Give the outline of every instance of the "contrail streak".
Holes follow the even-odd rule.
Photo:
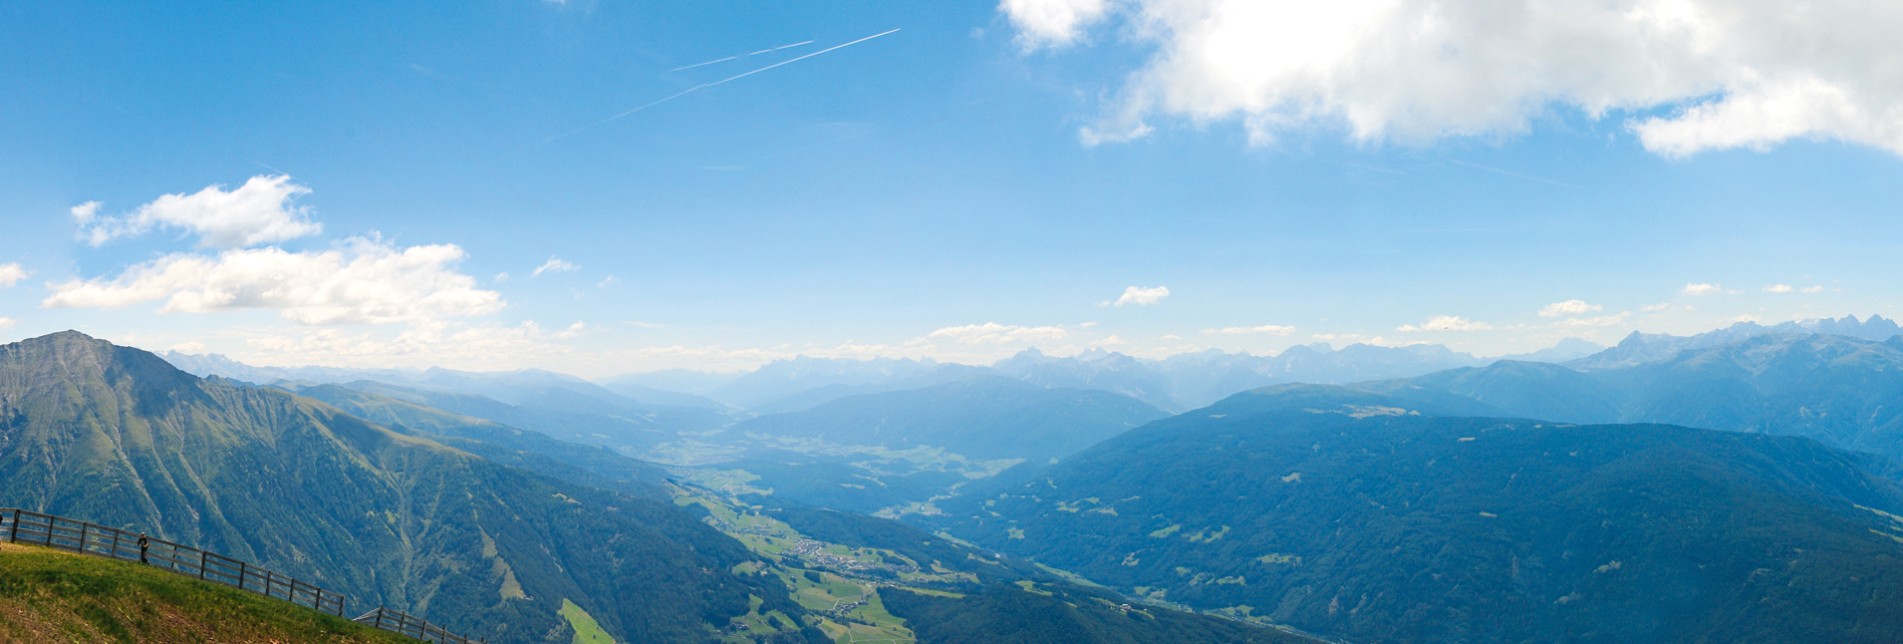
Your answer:
[[[541,142],[545,144],[571,136],[679,98],[698,91],[718,86],[779,67],[858,44],[898,32],[900,28],[890,30],[796,57],[712,82],[700,84],[677,93],[633,108],[569,132],[546,138]]]
[[[1578,188],[1578,186],[1563,182],[1519,173],[1495,167],[1450,158],[1446,160],[1458,165],[1528,181],[1568,188]]]
[[[694,64],[673,68],[669,72],[680,71],[735,60],[740,56],[728,56],[725,57]]]
[[[736,60],[740,58],[769,53],[791,48],[812,44],[813,40],[808,40],[756,51],[743,55],[729,56],[670,69],[669,72],[675,72]]]

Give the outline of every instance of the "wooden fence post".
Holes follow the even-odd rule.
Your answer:
[[[206,578],[206,572],[209,555],[208,551],[201,550],[201,558],[199,570],[199,578],[202,580]]]

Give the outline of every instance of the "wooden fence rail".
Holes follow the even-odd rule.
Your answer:
[[[277,598],[345,618],[348,599],[342,594],[242,560],[137,533],[60,516],[13,508],[0,508],[0,533],[9,543],[23,543],[146,564],[189,576]],[[459,636],[417,617],[380,607],[353,620],[429,642],[464,644],[481,641]]]
[[[442,644],[469,644],[479,641],[457,635],[437,625],[432,624],[423,619],[381,607],[357,617],[353,621],[406,635],[420,640]]]

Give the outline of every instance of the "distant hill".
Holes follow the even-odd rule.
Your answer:
[[[1704,349],[1727,345],[1766,335],[1831,335],[1880,342],[1897,337],[1903,330],[1895,322],[1876,315],[1860,321],[1854,316],[1796,321],[1767,326],[1751,322],[1742,322],[1723,328],[1691,336],[1676,336],[1665,334],[1632,333],[1618,344],[1602,352],[1563,363],[1568,367],[1586,371],[1621,368],[1670,359],[1682,351]]]
[[[754,603],[795,616],[801,613],[777,581],[735,571],[753,555],[666,501],[600,491],[510,468],[425,438],[386,429],[318,401],[277,390],[193,377],[152,355],[69,332],[0,346],[0,503],[142,530],[264,564],[350,594],[356,602],[391,606],[494,642],[539,641],[567,626],[559,613],[567,600],[589,612],[603,628],[621,638],[694,639],[754,610]]]
[[[734,432],[783,437],[816,438],[839,444],[883,446],[896,449],[928,446],[975,458],[1044,460],[1063,456],[1162,416],[1163,412],[1134,399],[1102,391],[1046,388],[1005,378],[991,377],[970,379],[913,390],[850,396],[799,412],[758,417],[734,425]]]
[[[300,642],[401,643],[415,640],[286,602],[135,563],[86,556],[37,547],[0,543],[0,640],[11,642],[109,641],[150,642]]]
[[[320,385],[292,389],[295,393],[328,403],[356,416],[407,434],[425,437],[499,463],[573,483],[655,499],[667,499],[665,474],[659,467],[621,455],[607,448],[558,440],[543,433],[519,429],[482,419],[459,415],[412,402],[337,385]]]
[[[683,433],[701,432],[723,427],[732,420],[723,412],[702,408],[620,408],[606,401],[583,398],[575,399],[561,390],[528,399],[516,398],[526,404],[513,404],[483,395],[370,381],[352,381],[336,386],[519,428],[536,431],[567,442],[597,445],[632,453],[645,453],[660,444],[676,439]],[[296,384],[284,383],[286,387],[296,389]]]
[[[324,367],[258,367],[240,363],[220,355],[194,355],[168,351],[161,356],[180,369],[202,377],[218,376],[255,384],[281,384],[292,388],[332,384],[368,390],[380,386],[402,393],[414,403],[429,399],[446,409],[560,436],[571,433],[617,437],[634,446],[684,431],[691,432],[721,427],[732,421],[725,406],[703,397],[635,385],[622,386],[619,392],[574,376],[535,369],[504,372],[470,372],[439,368],[423,370],[351,369]]]
[[[901,387],[900,383],[929,378],[944,365],[931,361],[903,359],[839,360],[803,357],[775,361],[731,379],[706,395],[711,398],[742,409],[753,409],[813,391],[829,388],[844,388],[845,394],[870,393],[876,390],[854,388],[870,386],[879,391],[889,391]],[[798,410],[782,406],[781,411]],[[817,404],[832,398],[811,402]]]
[[[1870,473],[1873,461],[1804,439],[1649,425],[1560,426],[1548,422],[1435,417],[1417,403],[1346,388],[1309,387],[1239,395],[1209,408],[1147,425],[1091,448],[1002,493],[940,502],[955,533],[1007,553],[1026,556],[1135,594],[1277,621],[1321,635],[1351,640],[1478,641],[1890,641],[1903,628],[1903,493],[1895,482]]]
[[[1903,457],[1903,370],[1903,338],[1876,341],[1836,335],[1778,332],[1700,338],[1672,352],[1642,355],[1633,348],[1653,340],[1634,338],[1591,360],[1587,367],[1505,362],[1400,380],[1358,384],[1359,388],[1411,399],[1427,395],[1465,397],[1489,406],[1494,414],[1574,422],[1657,422],[1736,431],[1807,436],[1833,446]]]
[[[1070,357],[1049,357],[1036,349],[1030,349],[992,365],[993,369],[1009,377],[1041,386],[1108,391],[1139,400],[1161,409],[1179,409],[1180,405],[1168,376],[1130,356],[1101,350],[1092,350]]]

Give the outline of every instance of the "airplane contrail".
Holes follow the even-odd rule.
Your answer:
[[[674,72],[735,60],[741,56],[727,56],[725,57],[684,66],[673,68],[668,71]]]
[[[743,57],[742,55],[733,55],[670,69],[669,72],[675,72],[736,60]],[[812,44],[813,39],[789,44],[752,52],[744,55],[746,57],[779,51],[786,49]]]
[[[569,132],[546,138],[541,142],[545,144],[577,134],[704,89],[718,86],[779,67],[858,44],[898,32],[901,29],[897,28],[841,44],[711,82],[700,84],[677,93],[633,108]],[[786,47],[796,46],[803,43],[797,43]]]

